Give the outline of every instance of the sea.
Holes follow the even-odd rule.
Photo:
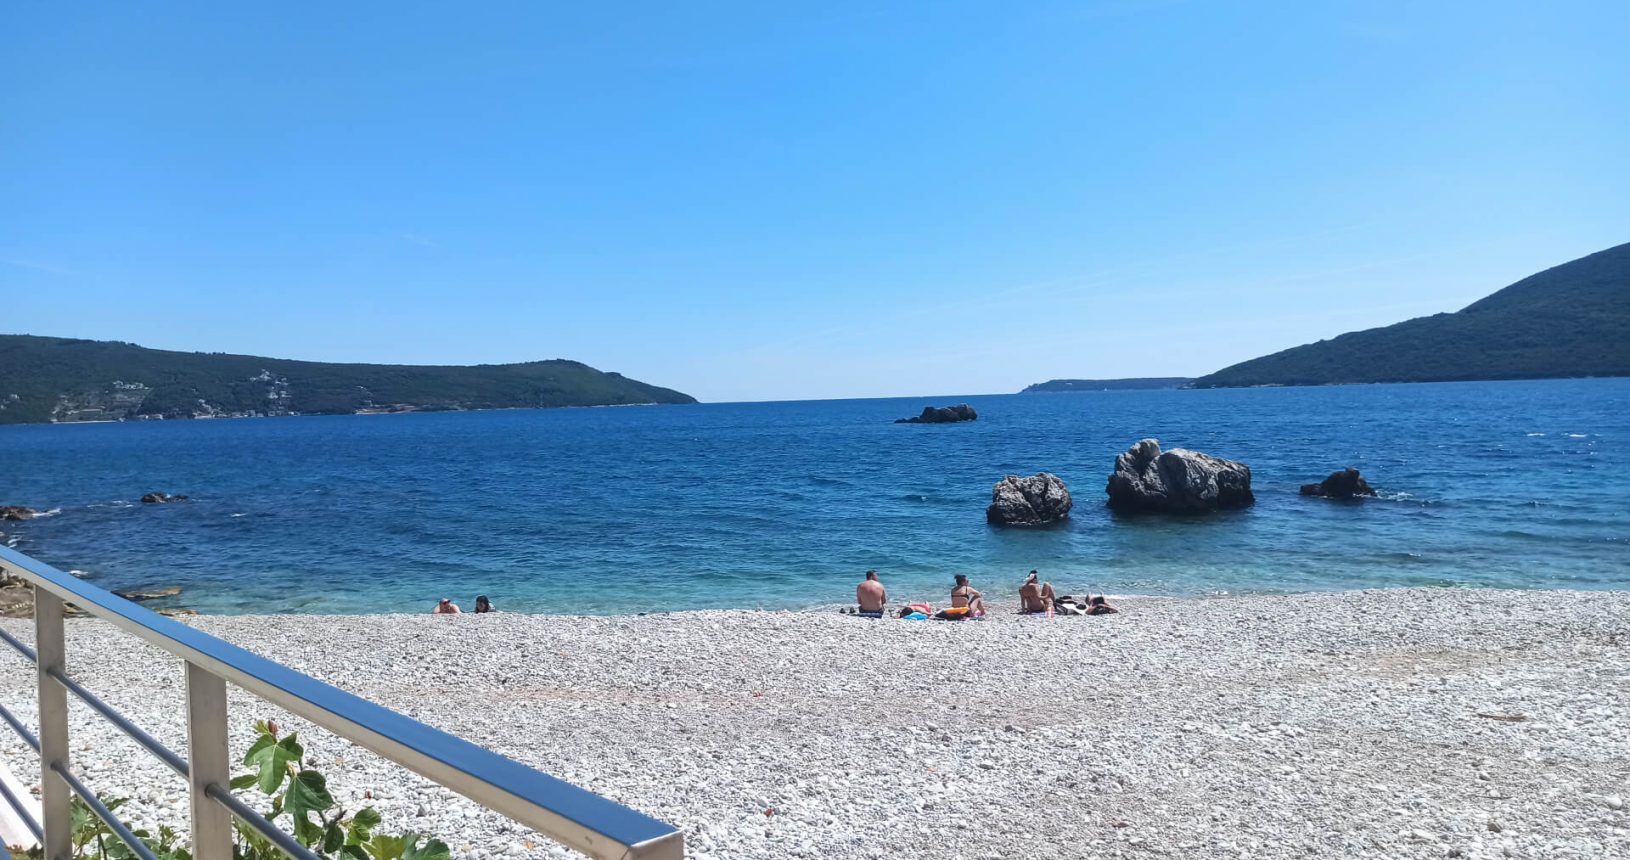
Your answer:
[[[0,541],[109,589],[183,588],[169,603],[208,613],[424,613],[443,595],[468,608],[480,593],[508,612],[596,614],[719,608],[801,608],[845,603],[866,569],[877,569],[894,597],[943,599],[958,572],[989,594],[1011,593],[1032,568],[1063,592],[1190,596],[1404,587],[1624,589],[1630,586],[1630,378],[1211,390],[1162,390],[0,427],[0,501],[49,512],[29,522],[0,522]],[[1249,464],[1258,502],[1249,509],[1188,516],[1127,516],[1106,509],[1104,488],[1116,455],[1145,436]],[[983,515],[997,479],[1042,471],[1064,478],[1075,500],[1067,523],[1034,530],[992,528]],[[1353,503],[1301,497],[1297,488],[1348,466],[1360,468],[1381,496]],[[894,424],[928,406],[963,403],[978,410],[978,421],[950,425]],[[152,491],[191,496],[185,503],[141,504]]]

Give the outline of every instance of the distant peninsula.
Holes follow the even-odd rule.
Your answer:
[[[1152,377],[1146,378],[1103,379],[1056,379],[1027,386],[1019,393],[1039,393],[1130,390],[1167,389],[1182,387],[1191,381],[1188,377]]]
[[[433,366],[323,363],[216,353],[181,352],[150,349],[127,343],[19,335],[0,335],[0,424],[369,413],[483,409],[695,403],[694,397],[563,359],[499,365]]]
[[[1630,376],[1630,246],[1630,242],[1548,269],[1517,282],[1461,310],[1346,334],[1236,364],[1191,382],[1194,388],[1616,376]]]

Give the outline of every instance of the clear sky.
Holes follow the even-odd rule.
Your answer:
[[[1291,2],[827,3],[9,3],[0,8],[0,330],[321,360],[467,364],[567,357],[714,400],[997,393],[1049,378],[1197,374],[1302,342],[1460,306],[1532,272],[1630,239],[1630,4],[1622,2]]]

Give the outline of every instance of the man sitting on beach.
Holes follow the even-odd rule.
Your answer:
[[[1021,602],[1021,612],[1028,614],[1045,614],[1053,611],[1056,594],[1050,583],[1038,583],[1039,573],[1033,569],[1019,591]]]
[[[448,598],[445,597],[440,599],[436,607],[432,610],[432,614],[461,614],[461,609]]]
[[[879,580],[876,570],[868,570],[865,575],[865,580],[857,586],[857,600],[859,607],[859,614],[874,617],[882,617],[886,601],[886,589]]]

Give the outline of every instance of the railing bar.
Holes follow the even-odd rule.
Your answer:
[[[272,842],[287,854],[297,860],[323,860],[318,855],[301,845],[289,834],[273,824],[217,783],[211,783],[205,790],[206,795],[224,806],[238,818]]]
[[[36,839],[42,842],[44,837],[42,828],[29,811],[4,782],[0,780],[0,794],[16,813]]]
[[[13,635],[0,627],[0,638],[20,653],[31,662],[37,662],[37,656],[34,650],[19,640]]]
[[[0,780],[0,794],[16,813],[36,839],[43,844],[44,836],[42,827],[6,784],[4,780]],[[4,845],[0,843],[0,850],[4,850]]]
[[[188,776],[189,766],[187,760],[169,749],[143,729],[131,722],[116,710],[64,673],[53,669],[47,672],[83,701],[184,778]]]
[[[92,811],[107,824],[110,829],[143,860],[159,860],[146,844],[132,833],[125,824],[121,821],[75,776],[65,768],[53,765],[52,769],[67,782]]]
[[[40,740],[25,725],[20,722],[10,710],[0,704],[0,718],[4,719],[22,739],[32,747],[36,753],[40,753]]]
[[[50,595],[57,614],[65,600],[140,639],[201,668],[287,712],[307,720],[505,816],[591,856],[617,856],[669,860],[683,857],[683,833],[672,825],[412,719],[189,626],[164,617],[8,547],[0,546],[0,568],[21,576],[34,586],[37,605],[43,593]],[[43,751],[52,763],[68,764],[67,746],[54,744],[62,704],[48,695],[68,692],[55,678],[42,672],[41,694]],[[35,646],[40,660],[61,669],[61,655],[53,640],[41,635],[60,632],[42,624],[37,610]],[[48,769],[44,780],[46,808],[67,794],[67,785]],[[54,835],[55,809],[44,820],[48,837]]]

